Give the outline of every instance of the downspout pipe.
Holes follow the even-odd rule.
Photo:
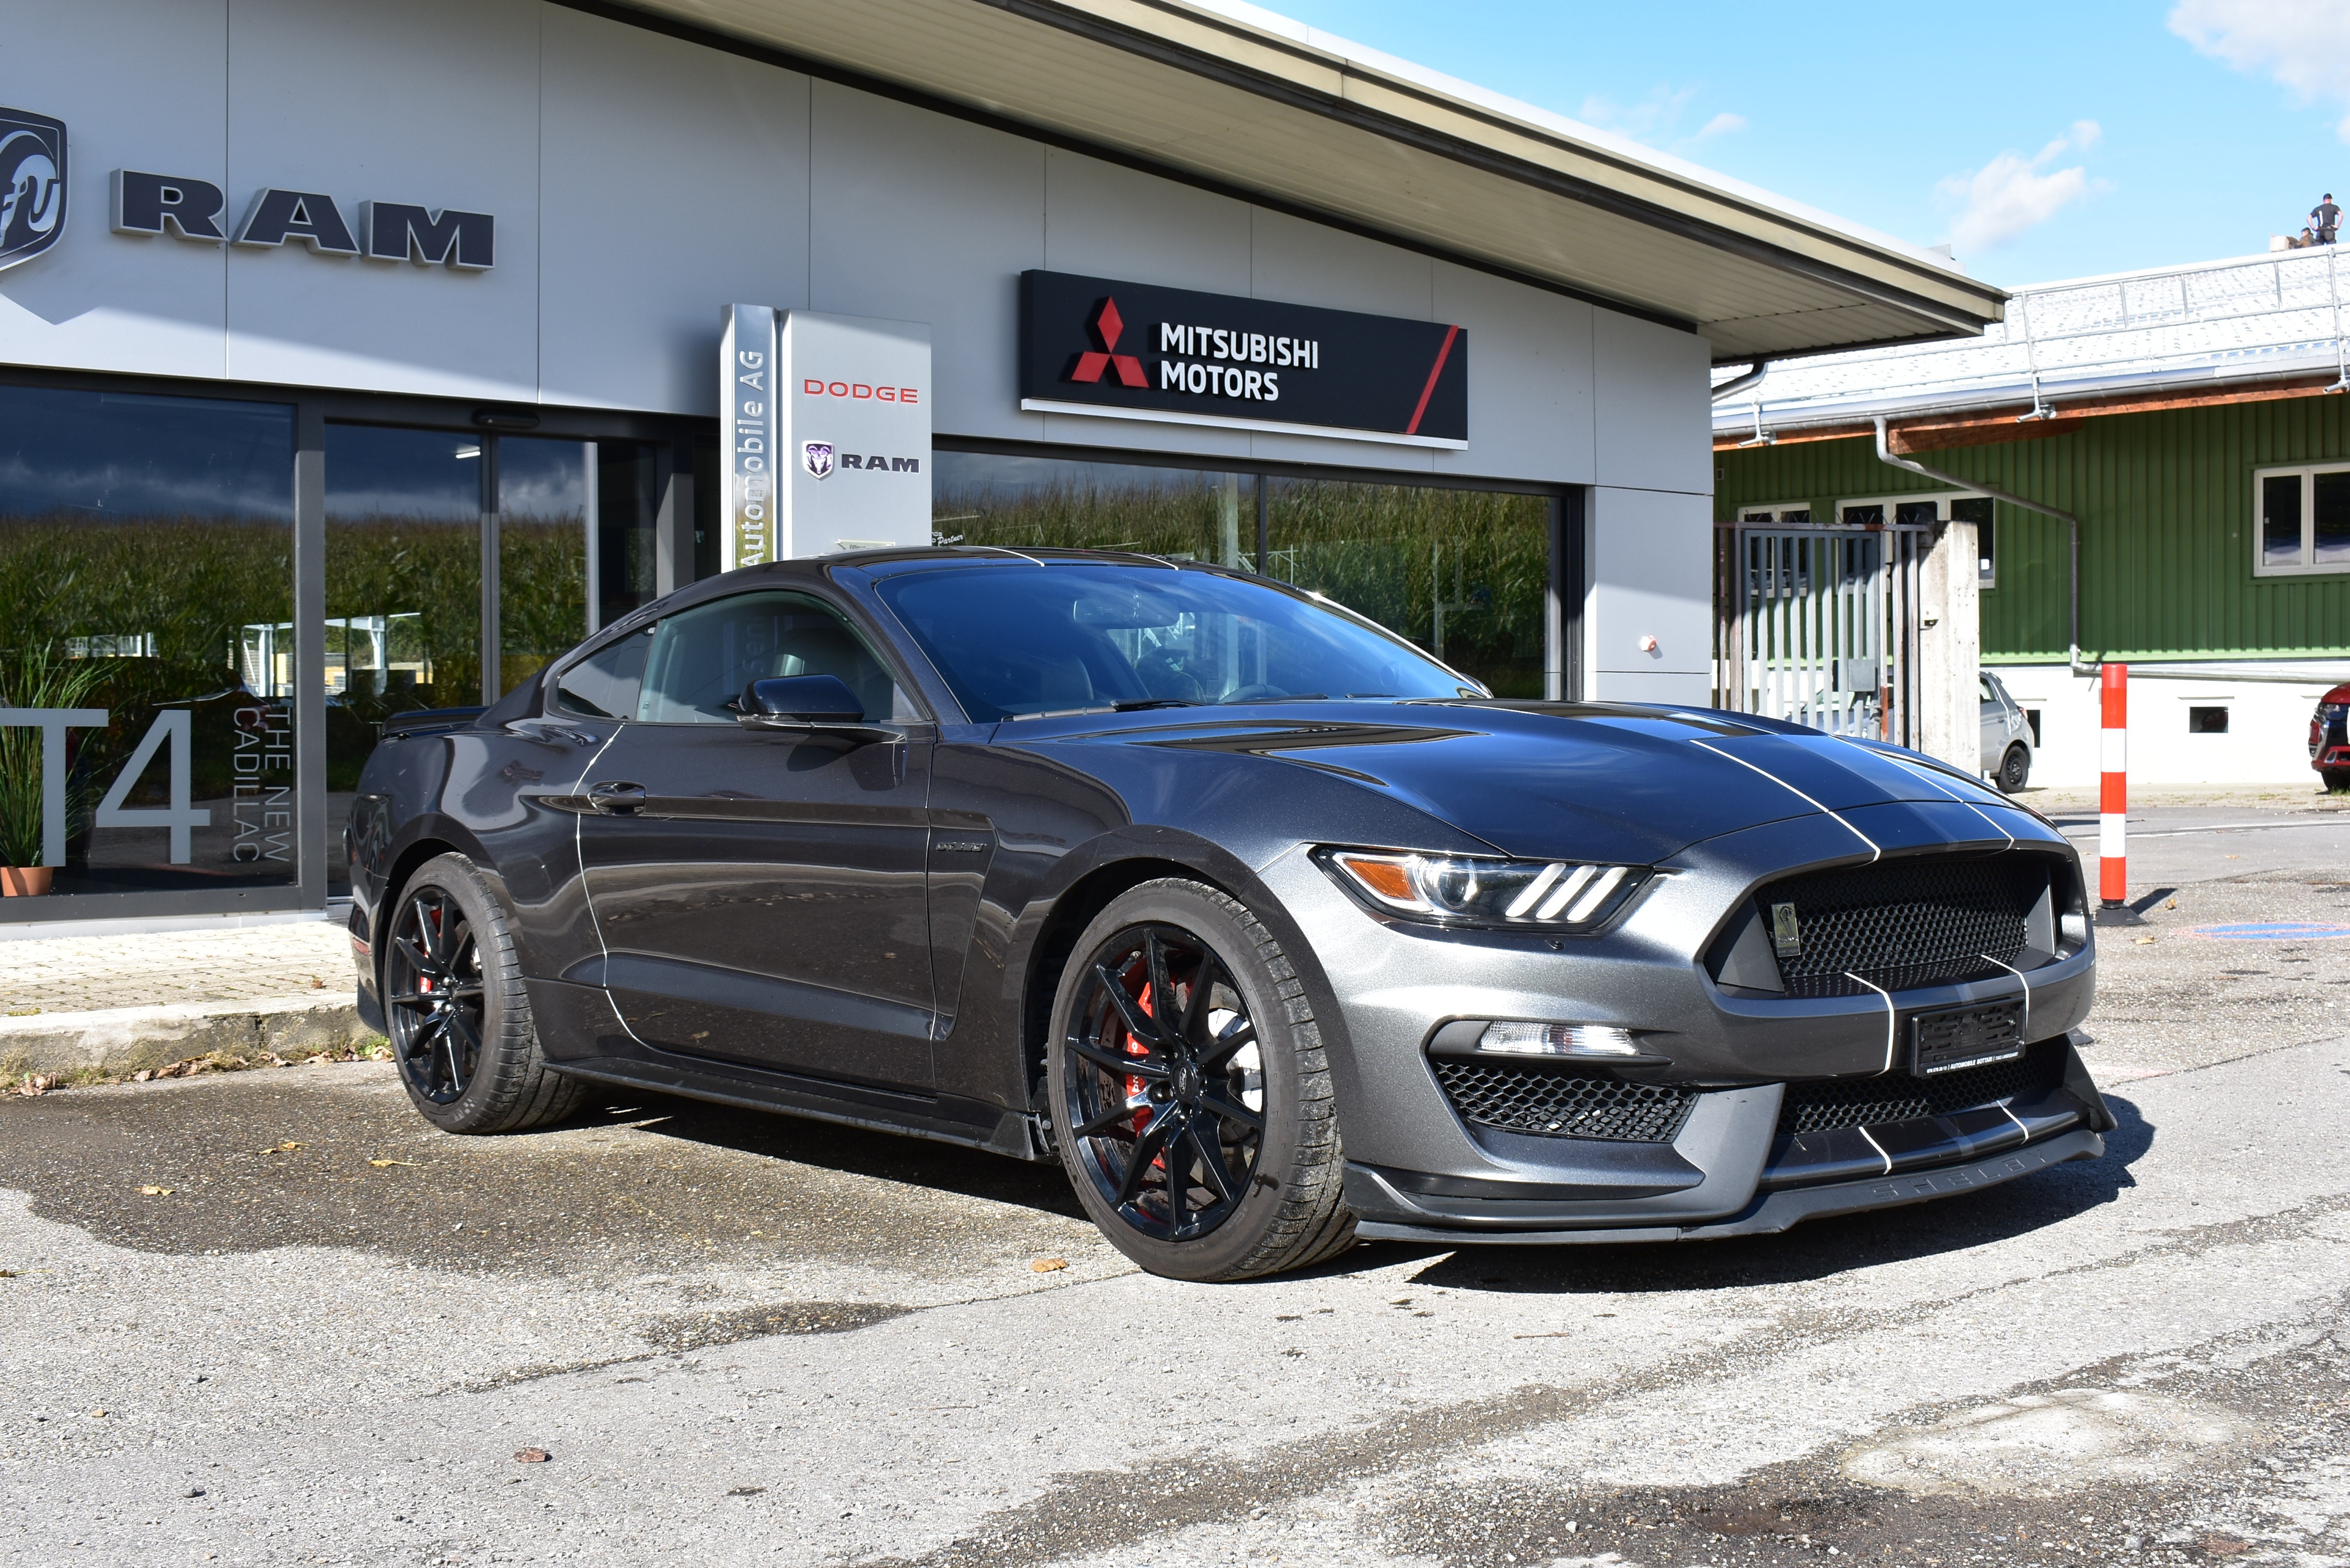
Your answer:
[[[1711,400],[1717,403],[1759,383],[1768,373],[1769,364],[1768,360],[1757,359],[1747,372],[1711,388]]]
[[[1884,463],[2020,508],[2062,520],[2068,525],[2070,551],[2068,666],[2073,675],[2095,676],[2102,666],[2095,663],[2085,664],[2080,654],[2080,525],[2077,514],[1989,485],[1940,471],[1909,458],[1896,455],[1890,452],[1887,416],[1875,416],[1876,455]]]

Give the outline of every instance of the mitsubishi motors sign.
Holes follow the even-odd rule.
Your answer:
[[[1292,305],[1045,271],[1022,274],[1021,408],[1030,410],[1255,429],[1455,449],[1467,446],[1467,339],[1459,326]]]
[[[848,550],[931,542],[931,348],[925,324],[736,305],[726,309],[722,345],[722,430],[728,468],[722,534],[722,569]]]

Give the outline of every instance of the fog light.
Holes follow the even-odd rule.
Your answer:
[[[1496,1022],[1488,1024],[1477,1041],[1476,1051],[1482,1054],[1555,1057],[1636,1057],[1643,1054],[1630,1032],[1617,1027],[1575,1024]]]

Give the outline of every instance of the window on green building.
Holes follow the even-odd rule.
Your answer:
[[[2303,467],[2260,470],[2255,474],[2254,499],[2259,525],[2255,533],[2255,576],[2275,576],[2350,572],[2350,465],[2311,465]]]

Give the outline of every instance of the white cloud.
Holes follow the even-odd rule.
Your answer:
[[[1637,103],[1622,106],[1600,94],[1586,98],[1576,117],[1586,123],[1637,140],[1647,140],[1672,128],[1695,95],[1694,88],[1673,89],[1659,85]]]
[[[1575,117],[1586,123],[1653,146],[1687,148],[1713,138],[1746,130],[1748,122],[1743,116],[1729,111],[1717,112],[1694,132],[1681,136],[1678,130],[1700,89],[1693,87],[1674,88],[1661,85],[1628,106],[1596,94],[1586,99]]]
[[[2030,159],[2012,150],[2002,152],[1978,170],[1944,178],[1937,189],[1946,203],[1958,208],[1950,231],[1953,249],[1964,254],[2002,245],[2051,218],[2074,202],[2107,188],[2103,182],[2093,181],[2083,165],[2051,170],[2049,166],[2066,152],[2085,152],[2101,140],[2102,130],[2094,120],[2080,120]]]
[[[2246,73],[2269,75],[2305,103],[2323,99],[2350,108],[2350,8],[2338,0],[2179,0],[2168,17],[2168,29],[2201,52]],[[2335,127],[2342,139],[2350,141],[2350,114]]]

